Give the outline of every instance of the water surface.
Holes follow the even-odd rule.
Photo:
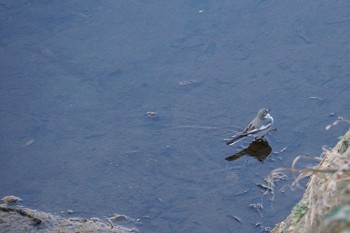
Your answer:
[[[325,126],[334,121],[336,116],[349,116],[350,102],[348,96],[350,69],[350,24],[349,1],[306,1],[281,2],[277,1],[134,1],[53,1],[5,1],[0,6],[1,99],[0,196],[13,194],[22,197],[26,206],[55,213],[72,209],[75,215],[86,217],[97,216],[102,218],[117,213],[125,214],[138,221],[135,225],[142,232],[258,232],[257,222],[264,226],[271,226],[284,219],[302,194],[302,190],[279,192],[272,203],[257,185],[275,168],[290,166],[295,157],[302,154],[319,155],[323,145],[333,146],[349,126],[339,125],[328,131],[324,130]],[[243,142],[235,147],[227,147],[224,140],[244,127],[261,107],[270,107],[277,131],[265,137],[275,153],[287,148],[282,154],[272,154],[262,163],[249,156],[227,162],[225,158],[247,146],[249,142]],[[248,205],[262,203],[264,208],[260,213]],[[292,182],[291,178],[278,184],[279,188]],[[156,112],[157,118],[148,117],[146,112]]]

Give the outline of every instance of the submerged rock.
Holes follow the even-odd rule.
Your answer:
[[[158,114],[155,112],[150,111],[146,113],[147,117],[154,119],[158,117]]]

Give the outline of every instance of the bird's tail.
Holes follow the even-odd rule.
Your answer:
[[[226,142],[226,145],[232,145],[236,143],[248,135],[249,134],[239,134],[235,136],[230,140]]]

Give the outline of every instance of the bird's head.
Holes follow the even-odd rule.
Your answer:
[[[260,109],[257,115],[258,118],[260,119],[264,119],[268,114],[270,110],[271,109],[263,108],[261,109]]]

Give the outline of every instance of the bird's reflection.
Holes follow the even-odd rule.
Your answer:
[[[272,149],[266,140],[260,139],[262,140],[256,140],[251,143],[248,147],[233,155],[226,158],[225,159],[229,161],[232,161],[237,159],[247,154],[248,155],[255,157],[258,161],[263,162],[268,156],[271,153]]]

